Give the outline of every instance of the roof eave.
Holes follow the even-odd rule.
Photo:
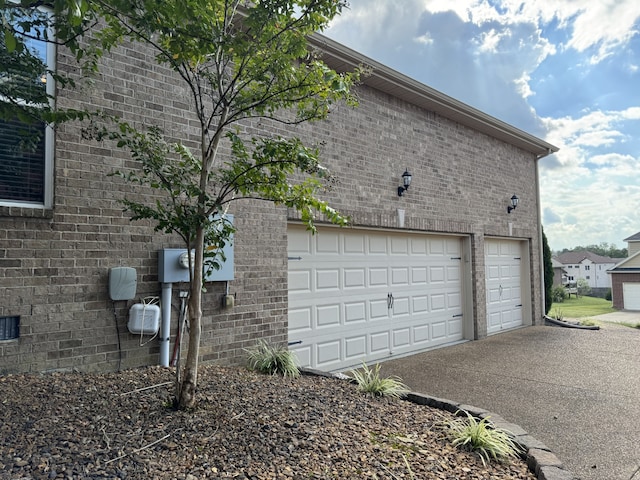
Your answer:
[[[363,83],[371,87],[387,93],[461,124],[469,127],[534,154],[538,159],[558,151],[557,147],[440,92],[420,82],[390,68],[351,49],[320,34],[314,34],[309,39],[310,44],[323,52],[322,60],[331,68],[340,72],[351,71],[362,64],[370,68],[370,74],[362,79]]]
[[[640,251],[638,252],[637,252],[631,256],[624,259],[623,259],[619,262],[611,269],[607,270],[607,272],[624,271],[630,268],[631,269],[640,270],[640,267],[624,267],[625,263],[626,264],[637,257],[640,257]]]

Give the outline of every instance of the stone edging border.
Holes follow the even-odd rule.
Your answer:
[[[536,439],[518,425],[508,422],[501,417],[486,410],[469,405],[457,403],[449,400],[414,392],[410,392],[404,399],[416,404],[447,411],[454,414],[461,410],[465,411],[477,418],[481,419],[490,417],[492,424],[513,434],[514,440],[526,451],[525,460],[531,472],[535,474],[538,480],[576,480],[575,476],[569,471],[565,469],[562,463],[552,451],[543,443]],[[338,379],[348,379],[348,377],[338,374],[334,374],[312,369],[304,368],[300,370],[303,375],[310,375]]]

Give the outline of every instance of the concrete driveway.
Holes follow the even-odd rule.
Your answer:
[[[553,451],[568,469],[583,480],[640,480],[640,330],[609,323],[597,331],[541,326],[524,328],[483,339],[384,362],[381,367],[383,375],[398,375],[414,391],[486,409],[523,428]]]

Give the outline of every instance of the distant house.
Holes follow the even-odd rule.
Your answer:
[[[553,279],[553,286],[561,286],[566,285],[568,281],[567,279],[568,273],[565,267],[562,263],[557,260],[554,256],[551,260],[554,274]]]
[[[628,257],[620,262],[608,272],[610,275],[612,287],[612,297],[613,307],[617,309],[632,310],[640,311],[640,231],[624,240],[628,246]]]
[[[606,272],[615,266],[619,259],[601,256],[585,250],[576,252],[566,252],[554,257],[559,267],[565,273],[562,273],[562,284],[573,283],[577,283],[579,279],[585,279],[592,289],[606,289],[611,288],[611,279]]]

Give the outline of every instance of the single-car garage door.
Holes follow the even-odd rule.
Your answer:
[[[640,283],[623,283],[624,310],[640,310]]]
[[[461,281],[461,239],[457,237],[332,228],[321,228],[313,236],[301,226],[290,224],[288,232],[289,272],[289,348],[295,351],[301,365],[331,371],[357,366],[363,361],[369,362],[463,340],[463,327]]]
[[[521,269],[522,260],[521,255],[521,243],[515,240],[493,239],[485,239],[485,246],[486,285],[487,307],[487,334],[494,334],[523,325],[522,304]]]

